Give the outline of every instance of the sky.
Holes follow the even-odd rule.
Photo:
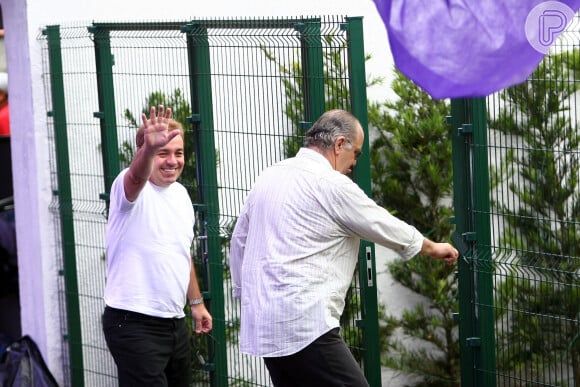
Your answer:
[[[366,77],[381,77],[385,79],[384,85],[367,89],[368,98],[377,101],[394,98],[394,94],[389,87],[393,74],[393,60],[389,47],[386,29],[372,0],[235,0],[216,0],[206,1],[184,0],[166,0],[162,2],[147,0],[92,0],[88,1],[70,0],[58,0],[59,6],[46,11],[52,13],[52,23],[59,24],[99,21],[168,21],[201,18],[244,18],[339,15],[344,16],[363,16],[365,51],[371,58],[366,64]],[[124,4],[120,9],[119,3]],[[60,12],[64,8],[67,12]],[[42,20],[46,20],[45,14]]]

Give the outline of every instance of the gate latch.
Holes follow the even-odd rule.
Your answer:
[[[372,270],[372,260],[371,247],[367,246],[365,251],[366,257],[366,261],[367,281],[368,287],[373,287],[374,285],[374,278]]]
[[[458,129],[458,134],[461,135],[465,134],[469,134],[473,133],[473,125],[471,124],[461,124],[463,125],[459,128]]]
[[[466,339],[467,345],[470,347],[480,347],[481,345],[481,338],[479,337],[471,337]]]

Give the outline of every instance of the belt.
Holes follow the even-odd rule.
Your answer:
[[[105,307],[105,311],[119,316],[123,316],[125,320],[150,321],[152,320],[157,321],[163,321],[180,320],[185,317],[172,317],[166,318],[154,316],[126,310],[114,308],[107,305]]]

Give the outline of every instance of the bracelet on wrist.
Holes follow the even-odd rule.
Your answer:
[[[205,301],[204,300],[203,298],[195,298],[189,301],[189,303],[190,306],[193,306],[201,304]]]

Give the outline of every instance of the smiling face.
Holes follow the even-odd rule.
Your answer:
[[[166,145],[158,150],[153,159],[153,169],[149,179],[155,185],[162,187],[166,187],[177,181],[183,170],[185,161],[184,158],[184,143],[182,135],[177,135]]]

